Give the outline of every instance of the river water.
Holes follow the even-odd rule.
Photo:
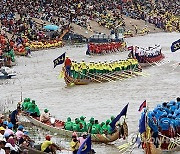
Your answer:
[[[142,102],[146,99],[150,110],[159,103],[176,99],[180,94],[180,66],[175,67],[177,62],[180,62],[180,51],[173,53],[170,50],[171,43],[180,38],[180,33],[160,33],[156,34],[151,34],[144,36],[135,37],[126,39],[128,45],[136,45],[144,47],[151,46],[155,44],[160,44],[162,47],[162,51],[166,57],[160,65],[143,69],[144,72],[150,75],[146,76],[141,76],[122,81],[110,82],[101,84],[97,83],[81,86],[76,86],[69,88],[65,88],[65,83],[63,79],[57,79],[62,66],[53,67],[53,60],[63,53],[66,52],[69,57],[79,62],[83,59],[86,61],[97,61],[126,59],[128,52],[118,53],[109,55],[89,57],[85,55],[86,45],[80,47],[76,47],[71,45],[67,45],[62,48],[32,52],[32,58],[20,57],[17,58],[18,65],[13,68],[17,73],[17,77],[10,80],[0,81],[0,102],[1,104],[5,103],[9,107],[5,109],[14,109],[22,94],[23,98],[28,97],[35,100],[41,111],[42,111],[46,108],[50,109],[50,113],[59,119],[65,120],[69,116],[73,119],[82,115],[86,116],[88,121],[92,116],[101,121],[106,121],[112,115],[117,115],[126,104],[129,103],[127,118],[130,133],[135,133],[138,129],[138,121],[140,114],[137,110]],[[113,154],[120,153],[116,147],[120,145],[123,141],[119,140],[108,145],[102,144],[93,144],[93,147],[98,154]],[[142,153],[141,149],[135,149],[133,153]],[[67,141],[63,143],[67,146]]]

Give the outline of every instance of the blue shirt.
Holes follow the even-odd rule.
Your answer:
[[[170,122],[169,118],[165,117],[166,118],[162,118],[160,121],[159,126],[160,126],[162,130],[168,130],[170,126]]]
[[[10,115],[10,120],[12,124],[16,124],[16,117],[18,113],[17,109],[13,111]]]
[[[148,123],[149,127],[154,131],[152,132],[158,132],[158,127],[155,123],[153,119],[154,118],[150,118],[148,119]]]

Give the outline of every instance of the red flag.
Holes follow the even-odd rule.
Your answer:
[[[142,109],[146,107],[146,99],[140,106],[138,111],[140,112]]]

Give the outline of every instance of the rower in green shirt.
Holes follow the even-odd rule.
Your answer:
[[[82,132],[86,132],[87,131],[86,124],[85,120],[83,120],[87,117],[81,116],[80,119],[80,123],[82,127],[81,130]]]
[[[71,119],[72,118],[68,117],[66,122],[65,123],[65,130],[73,131],[71,130],[73,130],[73,122],[71,122]]]
[[[91,119],[88,121],[90,121],[87,125],[87,132],[90,133],[92,129],[92,125],[94,124],[94,118],[92,116]]]
[[[28,104],[27,112],[31,113],[30,114],[30,115],[35,116],[40,116],[40,112],[39,109],[35,103],[35,100],[33,100],[31,101],[33,102]]]
[[[80,123],[78,122],[80,122],[78,118],[77,119],[76,117],[75,122],[73,125],[73,131],[78,132],[80,132]]]

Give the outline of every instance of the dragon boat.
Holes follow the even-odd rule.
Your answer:
[[[65,122],[59,120],[55,120],[55,122],[52,126],[51,122],[43,123],[39,121],[41,120],[37,117],[33,117],[25,114],[24,116],[33,124],[37,126],[47,130],[53,133],[56,133],[65,137],[67,137],[71,138],[73,133],[73,131],[65,130],[64,127]],[[119,126],[116,126],[116,127],[115,131],[111,134],[91,134],[91,139],[93,142],[108,143],[112,142],[118,139],[119,139],[122,134],[122,129],[123,127],[123,132],[126,137],[128,134],[128,127],[125,121],[123,123],[121,129]],[[85,132],[77,132],[77,135],[80,136]]]
[[[145,154],[159,154],[166,153],[179,152],[180,150],[180,134],[179,136],[180,130],[180,120],[179,122],[180,114],[179,109],[178,105],[179,105],[180,98],[177,98],[177,102],[173,101],[161,103],[163,104],[158,104],[156,108],[155,107],[153,111],[147,111],[145,110],[142,114],[140,121],[140,126],[139,130],[141,131],[142,147],[144,151]],[[171,112],[174,110],[175,108],[175,112]]]
[[[117,52],[121,52],[126,50],[126,44],[122,35],[121,37],[120,34],[116,34],[116,36],[111,35],[107,36],[106,34],[97,34],[92,36],[91,36],[88,41],[88,48],[86,52],[86,55],[101,55]]]
[[[131,53],[130,51],[129,56],[130,57],[136,58],[141,66],[144,67],[150,66],[154,65],[158,63],[165,58],[164,54],[160,51],[162,50],[160,46],[161,45],[155,45],[155,47],[148,47],[148,49],[140,48],[139,47],[135,47],[135,50],[133,46],[131,49]]]
[[[74,77],[69,75],[64,67],[63,68],[61,72],[64,76],[65,84],[66,82],[67,86],[76,85],[86,85],[90,83],[100,83],[109,82],[117,80],[122,80],[120,81],[134,77],[143,75],[142,70],[139,64],[138,67],[139,68],[131,68],[127,70],[115,71],[116,72],[102,73],[90,73],[89,69],[88,72],[85,74],[81,73],[83,72],[78,72],[80,76],[84,76],[85,77],[84,79],[78,78],[72,78]]]

